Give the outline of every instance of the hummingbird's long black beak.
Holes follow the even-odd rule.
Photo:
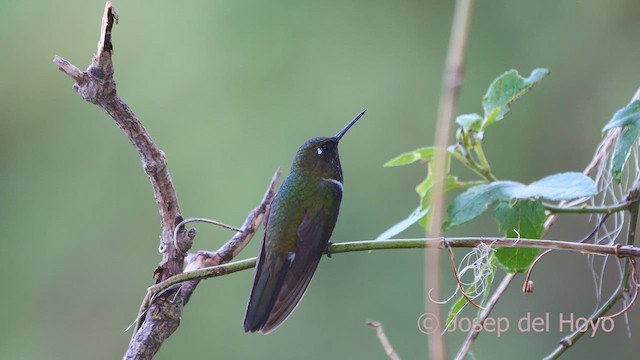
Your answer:
[[[340,140],[347,131],[363,116],[366,111],[366,109],[360,113],[342,129],[335,137],[338,142],[340,141]]]

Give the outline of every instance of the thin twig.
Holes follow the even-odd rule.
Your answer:
[[[457,0],[455,6],[451,31],[442,82],[434,142],[435,146],[443,151],[437,152],[434,162],[434,183],[430,203],[431,226],[427,230],[427,237],[440,237],[440,227],[443,217],[445,164],[446,160],[446,149],[451,138],[458,97],[463,81],[463,76],[469,30],[475,0]],[[426,294],[433,291],[433,297],[440,298],[440,278],[439,255],[437,251],[426,249],[425,254],[424,276],[425,286],[425,303],[426,311],[431,313],[438,319],[442,319],[441,306],[430,302]],[[447,359],[446,338],[437,334],[432,334],[428,336],[430,359],[442,360]]]
[[[80,84],[84,83],[85,79],[84,73],[78,68],[72,64],[68,61],[58,56],[54,56],[53,62],[58,66],[60,70],[72,78],[76,83],[76,84]]]
[[[222,227],[223,228],[236,231],[237,232],[241,232],[241,229],[221,222],[215,220],[204,218],[191,218],[180,221],[176,226],[173,237],[173,242],[175,249],[179,249],[177,239],[179,230],[185,225],[189,223],[198,222],[207,223]],[[161,249],[160,252],[164,252]]]
[[[533,270],[535,266],[542,258],[554,250],[550,249],[547,249],[547,250],[537,256],[534,261],[530,265],[525,277],[523,284],[523,290],[521,290],[525,293],[532,293],[533,291],[533,285],[530,279]]]
[[[371,320],[368,320],[366,324],[376,329],[376,334],[388,357],[392,360],[400,360],[400,358],[395,351],[392,345],[388,339],[380,322]]]
[[[590,244],[583,244],[554,240],[520,239],[488,238],[479,238],[466,237],[462,238],[406,239],[384,240],[374,240],[334,243],[329,248],[329,253],[334,254],[380,250],[403,249],[434,248],[444,249],[448,246],[462,248],[474,248],[481,244],[497,247],[507,247],[530,248],[563,250],[585,254],[593,254],[607,256],[616,256],[616,252],[621,256],[640,257],[640,247],[626,246],[614,246]],[[184,272],[149,288],[149,292],[156,293],[162,291],[178,283],[195,280],[201,280],[224,275],[251,268],[255,265],[256,257],[221,265],[203,268],[193,271]],[[490,311],[489,302],[485,307]]]

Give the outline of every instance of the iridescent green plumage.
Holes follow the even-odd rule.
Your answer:
[[[337,220],[342,194],[343,176],[337,148],[340,140],[346,131],[364,114],[364,110],[334,137],[329,138],[321,137],[310,139],[300,147],[293,161],[290,173],[283,183],[275,197],[266,220],[265,230],[261,245],[252,288],[244,319],[244,330],[248,332],[258,331],[265,334],[271,332],[285,320],[295,308],[304,294],[326,248]]]

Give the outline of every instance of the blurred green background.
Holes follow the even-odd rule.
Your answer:
[[[119,93],[138,115],[166,155],[185,217],[208,217],[239,226],[250,209],[258,203],[276,167],[287,171],[295,150],[309,137],[333,134],[364,107],[368,113],[340,144],[346,183],[341,215],[334,233],[334,242],[371,239],[408,214],[418,202],[413,187],[425,176],[424,166],[384,169],[381,164],[401,152],[432,143],[439,91],[454,1],[191,1],[183,2],[115,1],[120,20],[114,31],[116,79]],[[0,299],[0,359],[112,359],[121,357],[131,335],[122,331],[132,322],[158,260],[159,220],[149,183],[127,139],[100,109],[81,100],[51,61],[56,54],[85,69],[96,48],[103,1],[32,1],[3,0],[0,5],[0,275],[3,290]],[[494,77],[513,67],[526,77],[534,67],[550,67],[551,77],[515,104],[506,121],[490,129],[485,149],[498,178],[529,182],[558,171],[583,169],[601,138],[600,130],[616,109],[624,106],[639,86],[639,1],[517,1],[478,1],[472,25],[465,78],[458,113],[481,112],[480,98]],[[423,251],[409,250],[339,255],[323,261],[301,306],[279,330],[268,336],[242,333],[241,322],[253,272],[248,271],[203,282],[184,311],[180,328],[163,346],[156,358],[305,359],[383,359],[387,358],[366,319],[380,320],[402,359],[426,358],[428,343],[415,324],[423,309]],[[536,293],[523,296],[519,279],[493,314],[510,318],[512,327],[521,316],[551,314],[550,332],[482,334],[472,350],[478,359],[506,358],[537,359],[551,351],[566,332],[558,331],[558,314],[588,315],[596,302],[591,277],[584,257],[576,254],[552,254],[536,269]],[[585,338],[569,351],[567,358],[620,357],[637,353],[640,329],[637,308],[629,314],[630,339],[623,318],[617,318],[615,331]],[[231,233],[200,224],[194,249],[216,249]],[[574,240],[588,232],[587,225],[570,218],[560,222],[547,237]],[[492,217],[486,216],[449,235],[498,235]],[[444,293],[454,290],[448,262],[442,263]],[[449,334],[449,348],[455,353],[465,334]],[[255,256],[259,242],[255,240],[240,257]],[[423,237],[421,228],[412,228],[402,236]]]

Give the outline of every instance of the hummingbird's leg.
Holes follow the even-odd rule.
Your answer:
[[[328,258],[331,258],[332,256],[332,254],[330,250],[330,246],[334,243],[332,241],[328,241],[327,245],[325,249],[325,252]]]

